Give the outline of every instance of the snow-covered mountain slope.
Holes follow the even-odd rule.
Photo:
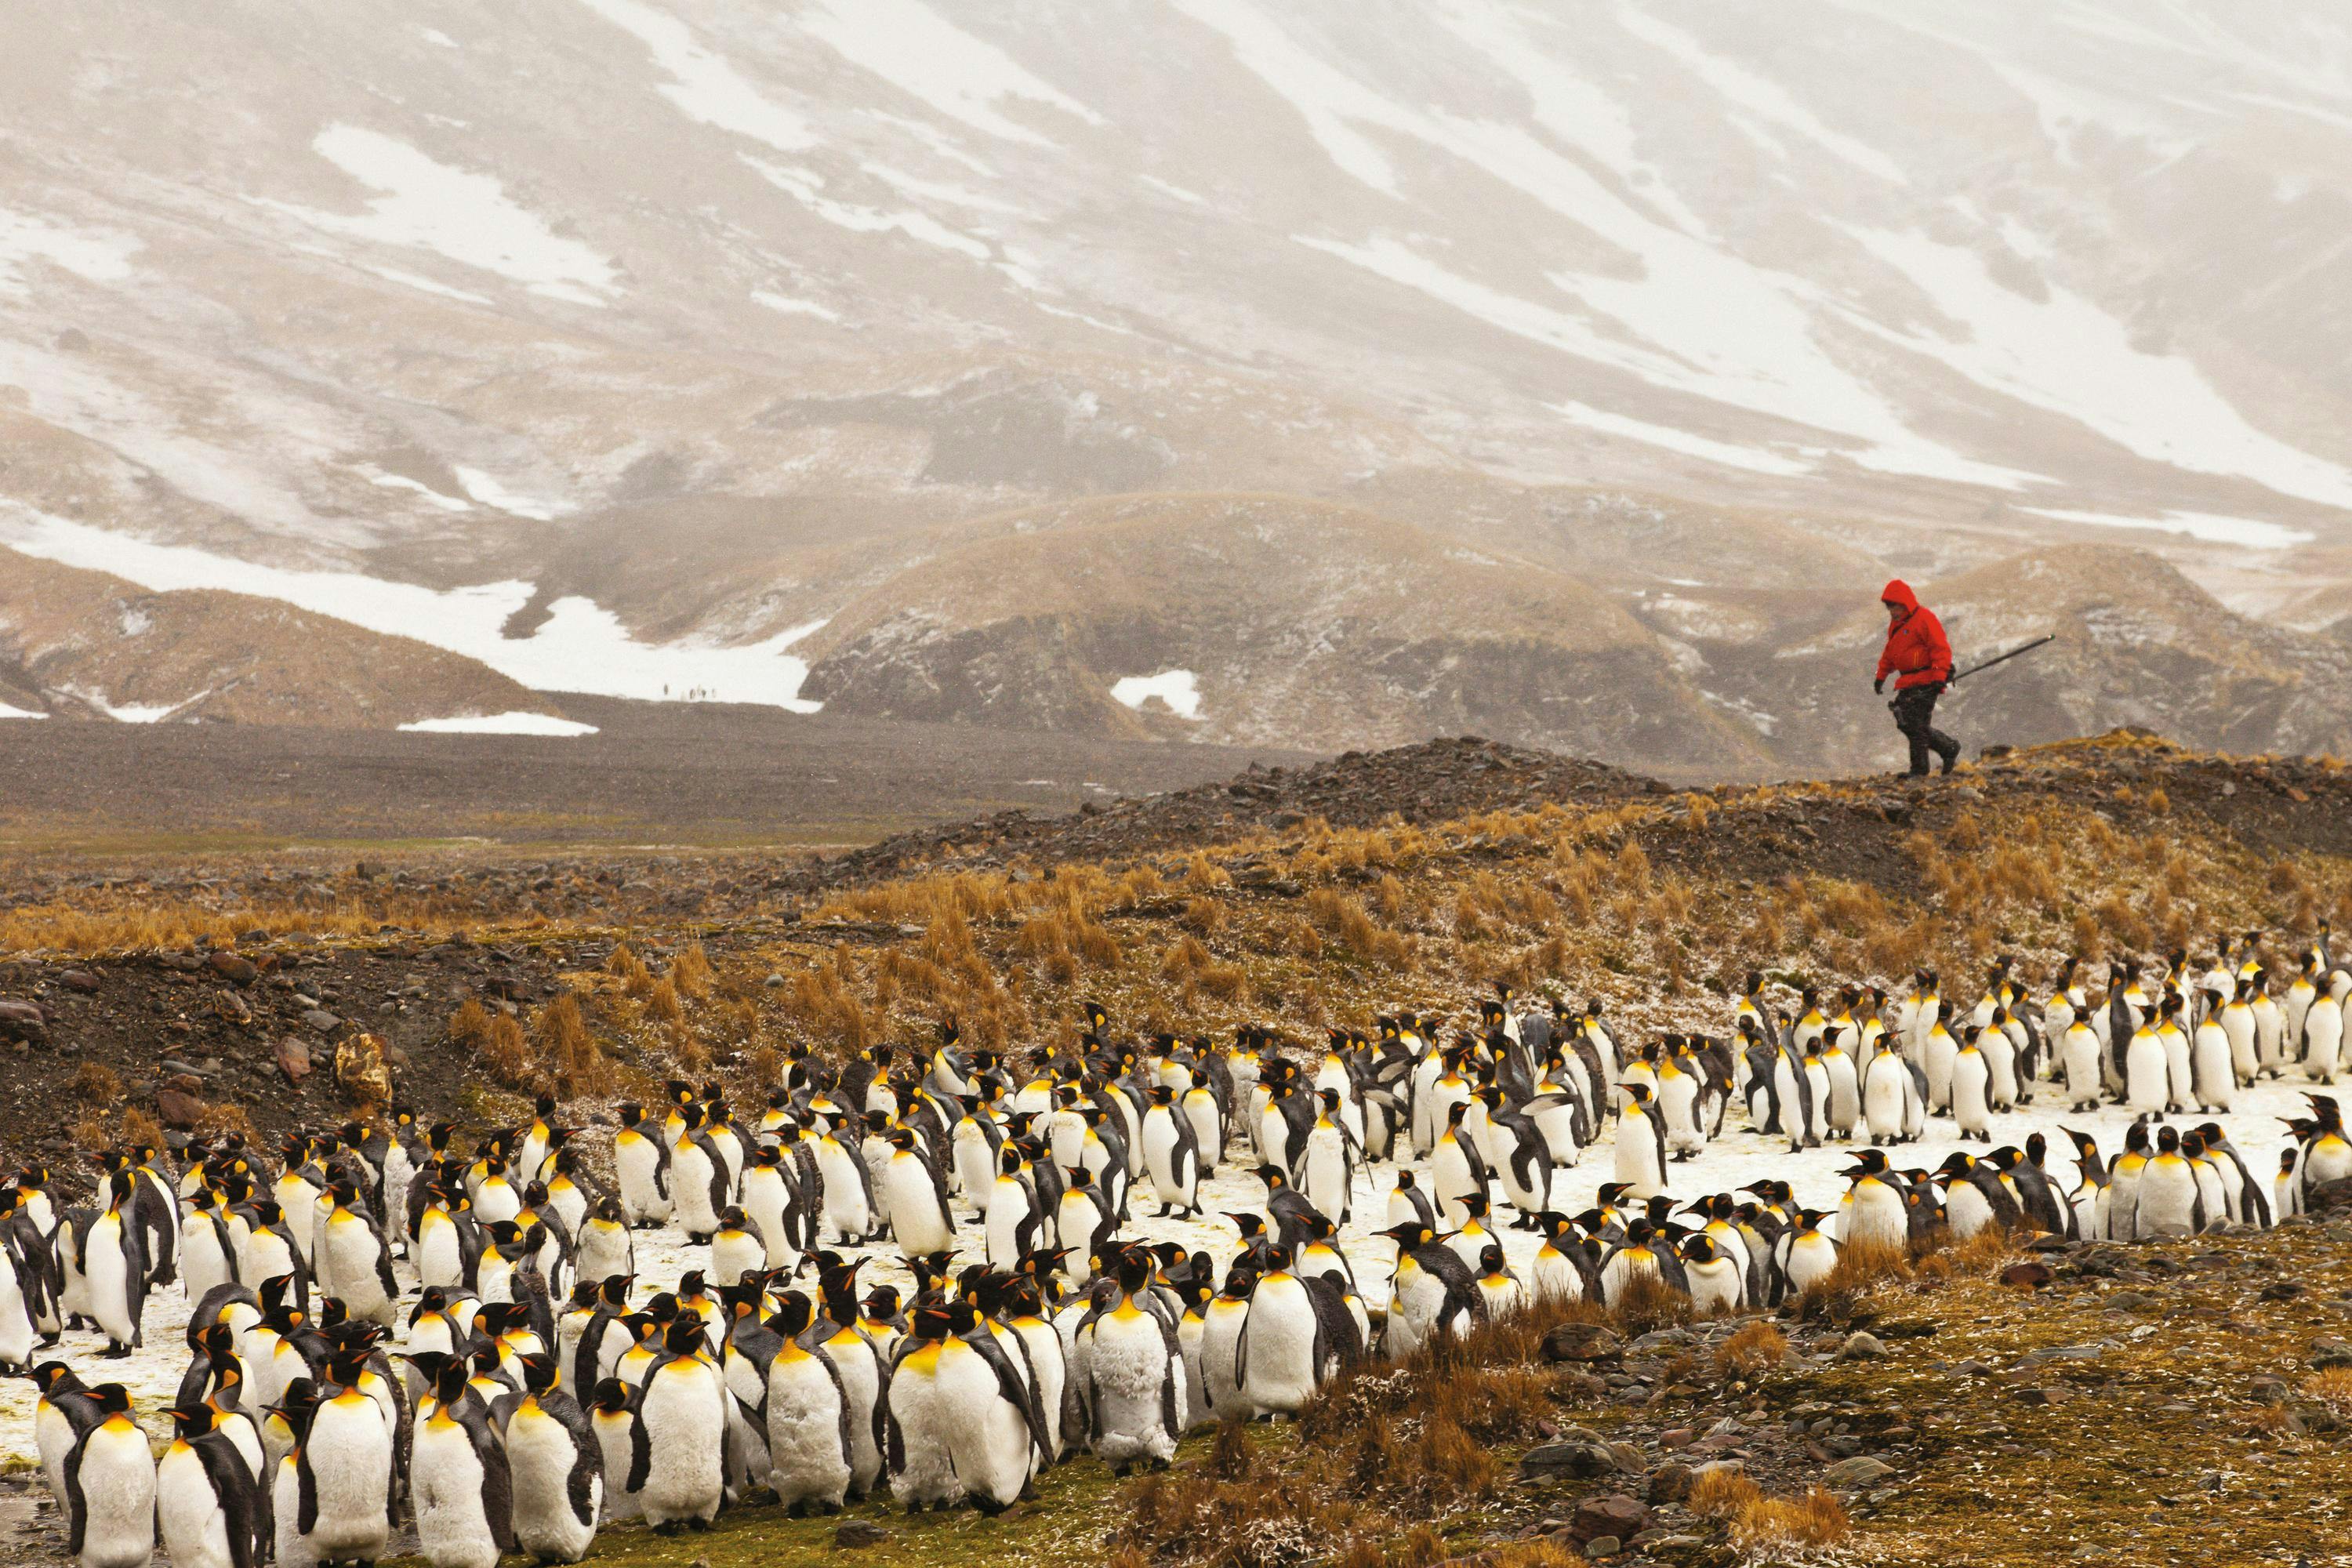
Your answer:
[[[1,64],[0,542],[161,587],[162,556],[105,544],[120,535],[255,565],[255,593],[324,574],[498,601],[499,618],[418,613],[418,632],[525,681],[657,695],[648,659],[672,643],[747,648],[730,693],[795,700],[789,637],[1034,507],[1101,494],[1226,491],[1342,500],[1632,591],[1646,577],[1853,593],[1882,567],[1963,571],[2036,542],[2097,540],[2158,551],[2233,606],[2316,626],[2338,616],[2352,523],[2352,17],[2285,1],[1762,4],[1153,0],[989,6],[942,0],[536,0],[188,12],[100,0],[18,17]],[[540,643],[570,615],[606,630],[555,660],[485,655],[484,637]],[[1666,566],[1621,528],[1623,496],[1668,516]]]

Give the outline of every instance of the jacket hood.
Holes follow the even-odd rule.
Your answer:
[[[1919,605],[1916,595],[1905,581],[1895,578],[1886,584],[1881,594],[1882,603],[1891,603],[1906,611],[1916,610]]]

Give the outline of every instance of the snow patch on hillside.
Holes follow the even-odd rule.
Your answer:
[[[543,624],[529,638],[506,637],[502,628],[535,597],[532,583],[509,580],[441,590],[347,572],[289,569],[257,564],[186,546],[162,544],[15,506],[0,510],[0,541],[30,555],[119,576],[151,590],[215,589],[275,599],[384,634],[410,637],[478,660],[527,688],[658,700],[688,698],[773,706],[807,714],[822,705],[798,696],[809,666],[786,651],[824,624],[799,626],[757,643],[721,647],[697,640],[656,645],[636,641],[614,613],[581,595],[555,599]]]
[[[1124,678],[1114,683],[1110,689],[1113,699],[1132,710],[1141,711],[1149,701],[1156,700],[1181,719],[1197,721],[1202,718],[1200,695],[1194,672],[1175,668],[1155,675]]]
[[[454,466],[451,471],[474,502],[532,521],[548,521],[576,510],[572,504],[563,500],[535,498],[509,489],[493,476],[470,467]]]
[[[2021,509],[2053,520],[2100,527],[2150,530],[2182,535],[2207,542],[2262,550],[2284,550],[2313,541],[2313,533],[2263,521],[2200,512],[2168,510],[2157,517],[2135,517],[2089,511],[2032,507]]]
[[[2245,478],[2288,496],[2352,510],[2352,472],[2256,430],[2185,357],[2143,352],[2126,324],[2082,296],[2049,282],[2038,300],[2000,286],[1975,251],[1934,241],[1918,232],[1898,234],[1847,225],[1848,234],[1919,289],[1943,316],[1966,330],[1959,336],[1879,330],[1887,337],[1933,357],[1979,384],[2021,402],[2074,419],[2144,458],[2194,472]]]
[[[0,721],[10,720],[44,720],[49,716],[45,712],[36,711],[16,708],[4,702],[0,702]]]
[[[509,711],[492,715],[470,714],[414,721],[397,726],[401,731],[411,732],[576,737],[599,733],[596,726],[546,714],[524,711]]]
[[[1790,477],[1811,474],[1814,466],[1803,460],[1783,457],[1767,450],[1724,442],[1572,402],[1552,405],[1553,408],[1575,424],[1602,433],[1621,437],[1721,464],[1764,474]]]
[[[120,282],[131,275],[130,257],[140,248],[140,242],[130,237],[97,235],[63,226],[32,215],[0,206],[0,294],[25,296],[32,291],[19,269],[27,262],[46,262],[92,283]]]
[[[1693,36],[1646,12],[1627,5],[1618,11],[1619,25],[1634,37],[1664,52],[1724,99],[1772,125],[1794,132],[1856,167],[1895,184],[1909,184],[1902,170],[1885,153],[1828,126],[1780,86],[1727,58],[1709,52]]]
[[[612,263],[587,246],[555,234],[541,217],[510,201],[499,179],[441,163],[406,142],[364,127],[338,123],[319,132],[313,149],[358,183],[377,193],[367,212],[354,216],[262,198],[254,200],[321,230],[373,242],[425,248],[457,262],[506,278],[541,296],[600,308],[619,287]]]
[[[780,151],[795,152],[815,145],[817,139],[801,116],[767,100],[726,58],[701,46],[684,24],[636,0],[582,0],[583,4],[604,20],[635,37],[649,48],[654,63],[673,79],[658,89],[691,120],[752,139]]]
[[[1104,123],[1099,114],[1031,73],[1001,49],[965,32],[915,0],[821,0],[800,16],[800,26],[858,67],[893,84],[940,112],[973,128],[1004,139],[1040,146],[1052,145],[1045,138],[998,112],[996,105],[1008,99],[1027,100],[1051,107],[1093,126]]]

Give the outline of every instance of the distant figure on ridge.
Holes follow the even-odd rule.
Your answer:
[[[1909,776],[1926,777],[1930,750],[1941,758],[1941,773],[1950,773],[1962,750],[1958,741],[1930,726],[1935,703],[1953,676],[1954,665],[1948,640],[1937,615],[1921,605],[1906,583],[1898,579],[1887,582],[1881,597],[1889,613],[1888,633],[1874,682],[1874,690],[1883,694],[1887,676],[1896,674],[1896,697],[1890,705],[1897,724],[1909,742]]]

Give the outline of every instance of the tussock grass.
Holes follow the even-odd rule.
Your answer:
[[[1717,1348],[1714,1360],[1717,1371],[1725,1376],[1752,1377],[1779,1366],[1787,1354],[1790,1342],[1775,1323],[1760,1319],[1745,1324]]]

